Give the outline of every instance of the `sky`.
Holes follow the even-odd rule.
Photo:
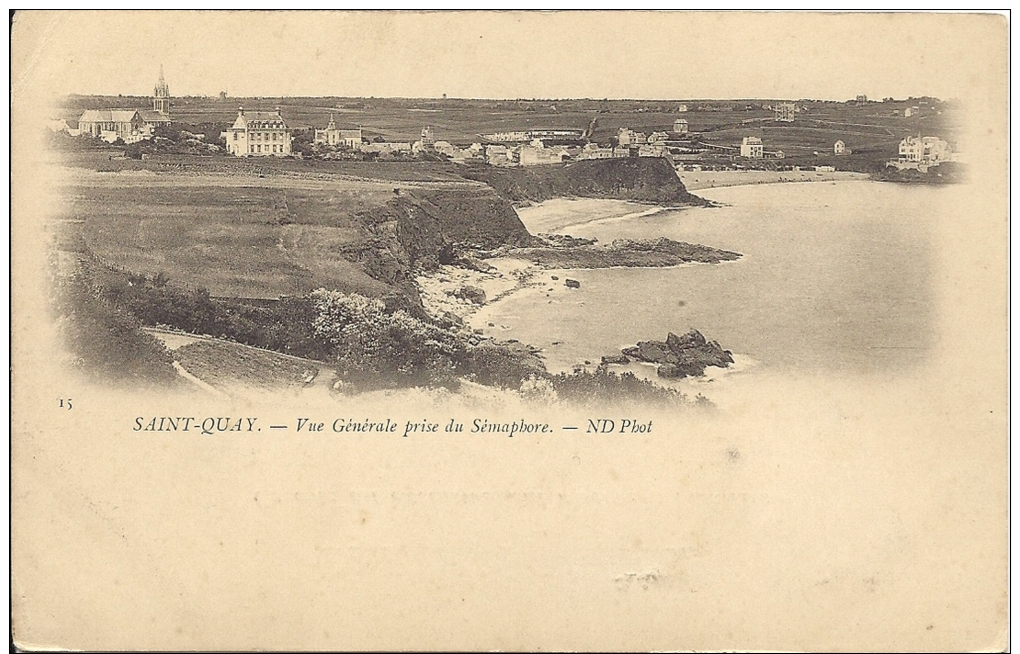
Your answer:
[[[965,97],[988,84],[985,76],[999,73],[965,66],[976,48],[999,47],[1003,79],[1006,74],[1007,21],[1002,16],[965,14],[859,14],[779,12],[381,12],[133,11],[77,12],[28,12],[16,16],[12,39],[12,89],[40,85],[55,94],[150,95],[162,63],[172,95],[305,96],[524,98],[804,98],[846,100],[862,93],[874,98],[931,95],[945,99]]]

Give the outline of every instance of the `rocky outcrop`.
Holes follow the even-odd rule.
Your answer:
[[[556,165],[503,168],[488,166],[472,167],[461,173],[465,177],[488,184],[502,197],[514,203],[539,202],[558,197],[580,197],[621,199],[669,206],[690,205],[707,206],[709,202],[689,193],[667,160],[661,158],[637,157],[605,160],[584,160],[562,165]]]
[[[665,341],[641,341],[635,346],[621,350],[624,356],[651,363],[659,364],[658,375],[665,378],[681,378],[691,376],[703,376],[706,366],[728,367],[733,361],[732,352],[723,349],[716,341],[709,341],[696,329],[681,336],[670,332]]]
[[[448,293],[453,296],[462,299],[477,305],[484,305],[487,299],[485,291],[478,287],[470,285],[464,285]]]
[[[607,245],[590,242],[573,242],[541,239],[541,245],[505,250],[506,255],[527,259],[547,268],[664,267],[693,262],[704,263],[716,263],[738,259],[740,254],[697,244],[676,241],[661,237],[656,239],[644,240],[618,239]]]

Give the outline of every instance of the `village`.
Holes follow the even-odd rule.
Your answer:
[[[171,94],[161,65],[149,108],[87,108],[74,120],[56,119],[48,121],[49,131],[100,144],[123,146],[124,156],[142,158],[166,152],[243,157],[283,157],[318,160],[404,161],[423,160],[508,167],[558,164],[581,160],[650,157],[666,159],[678,171],[763,169],[873,172],[881,167],[923,172],[947,162],[960,162],[962,158],[947,139],[934,135],[906,134],[878,152],[874,146],[876,135],[860,131],[860,125],[846,127],[808,115],[808,104],[785,101],[721,105],[717,102],[680,102],[672,106],[671,122],[649,126],[642,107],[636,110],[639,126],[604,127],[606,116],[596,111],[585,128],[551,125],[475,133],[470,140],[446,135],[438,124],[422,125],[416,139],[384,137],[363,122],[345,125],[335,117],[350,111],[339,105],[326,118],[300,123],[292,118],[293,108],[248,109],[239,104],[232,125],[188,131],[193,123],[171,116]],[[934,115],[933,102],[923,99],[891,110],[891,115],[907,119]],[[690,125],[695,116],[717,116],[725,110],[756,113],[731,125],[702,120],[697,130]],[[877,103],[860,94],[847,104],[856,108],[888,104],[891,97]],[[833,135],[838,137],[821,145],[812,133],[810,142],[798,142],[807,127],[820,136]],[[227,102],[225,91],[219,100]]]

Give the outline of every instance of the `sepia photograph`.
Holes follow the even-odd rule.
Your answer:
[[[729,11],[82,11],[14,11],[11,26],[11,639],[19,650],[1001,651],[1009,648],[1009,451],[1008,432],[1009,132],[1008,13]]]

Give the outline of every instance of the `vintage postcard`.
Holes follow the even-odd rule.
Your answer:
[[[28,11],[14,14],[11,36],[12,638],[22,650],[601,650],[996,651],[1008,648],[1008,16],[976,13]]]

